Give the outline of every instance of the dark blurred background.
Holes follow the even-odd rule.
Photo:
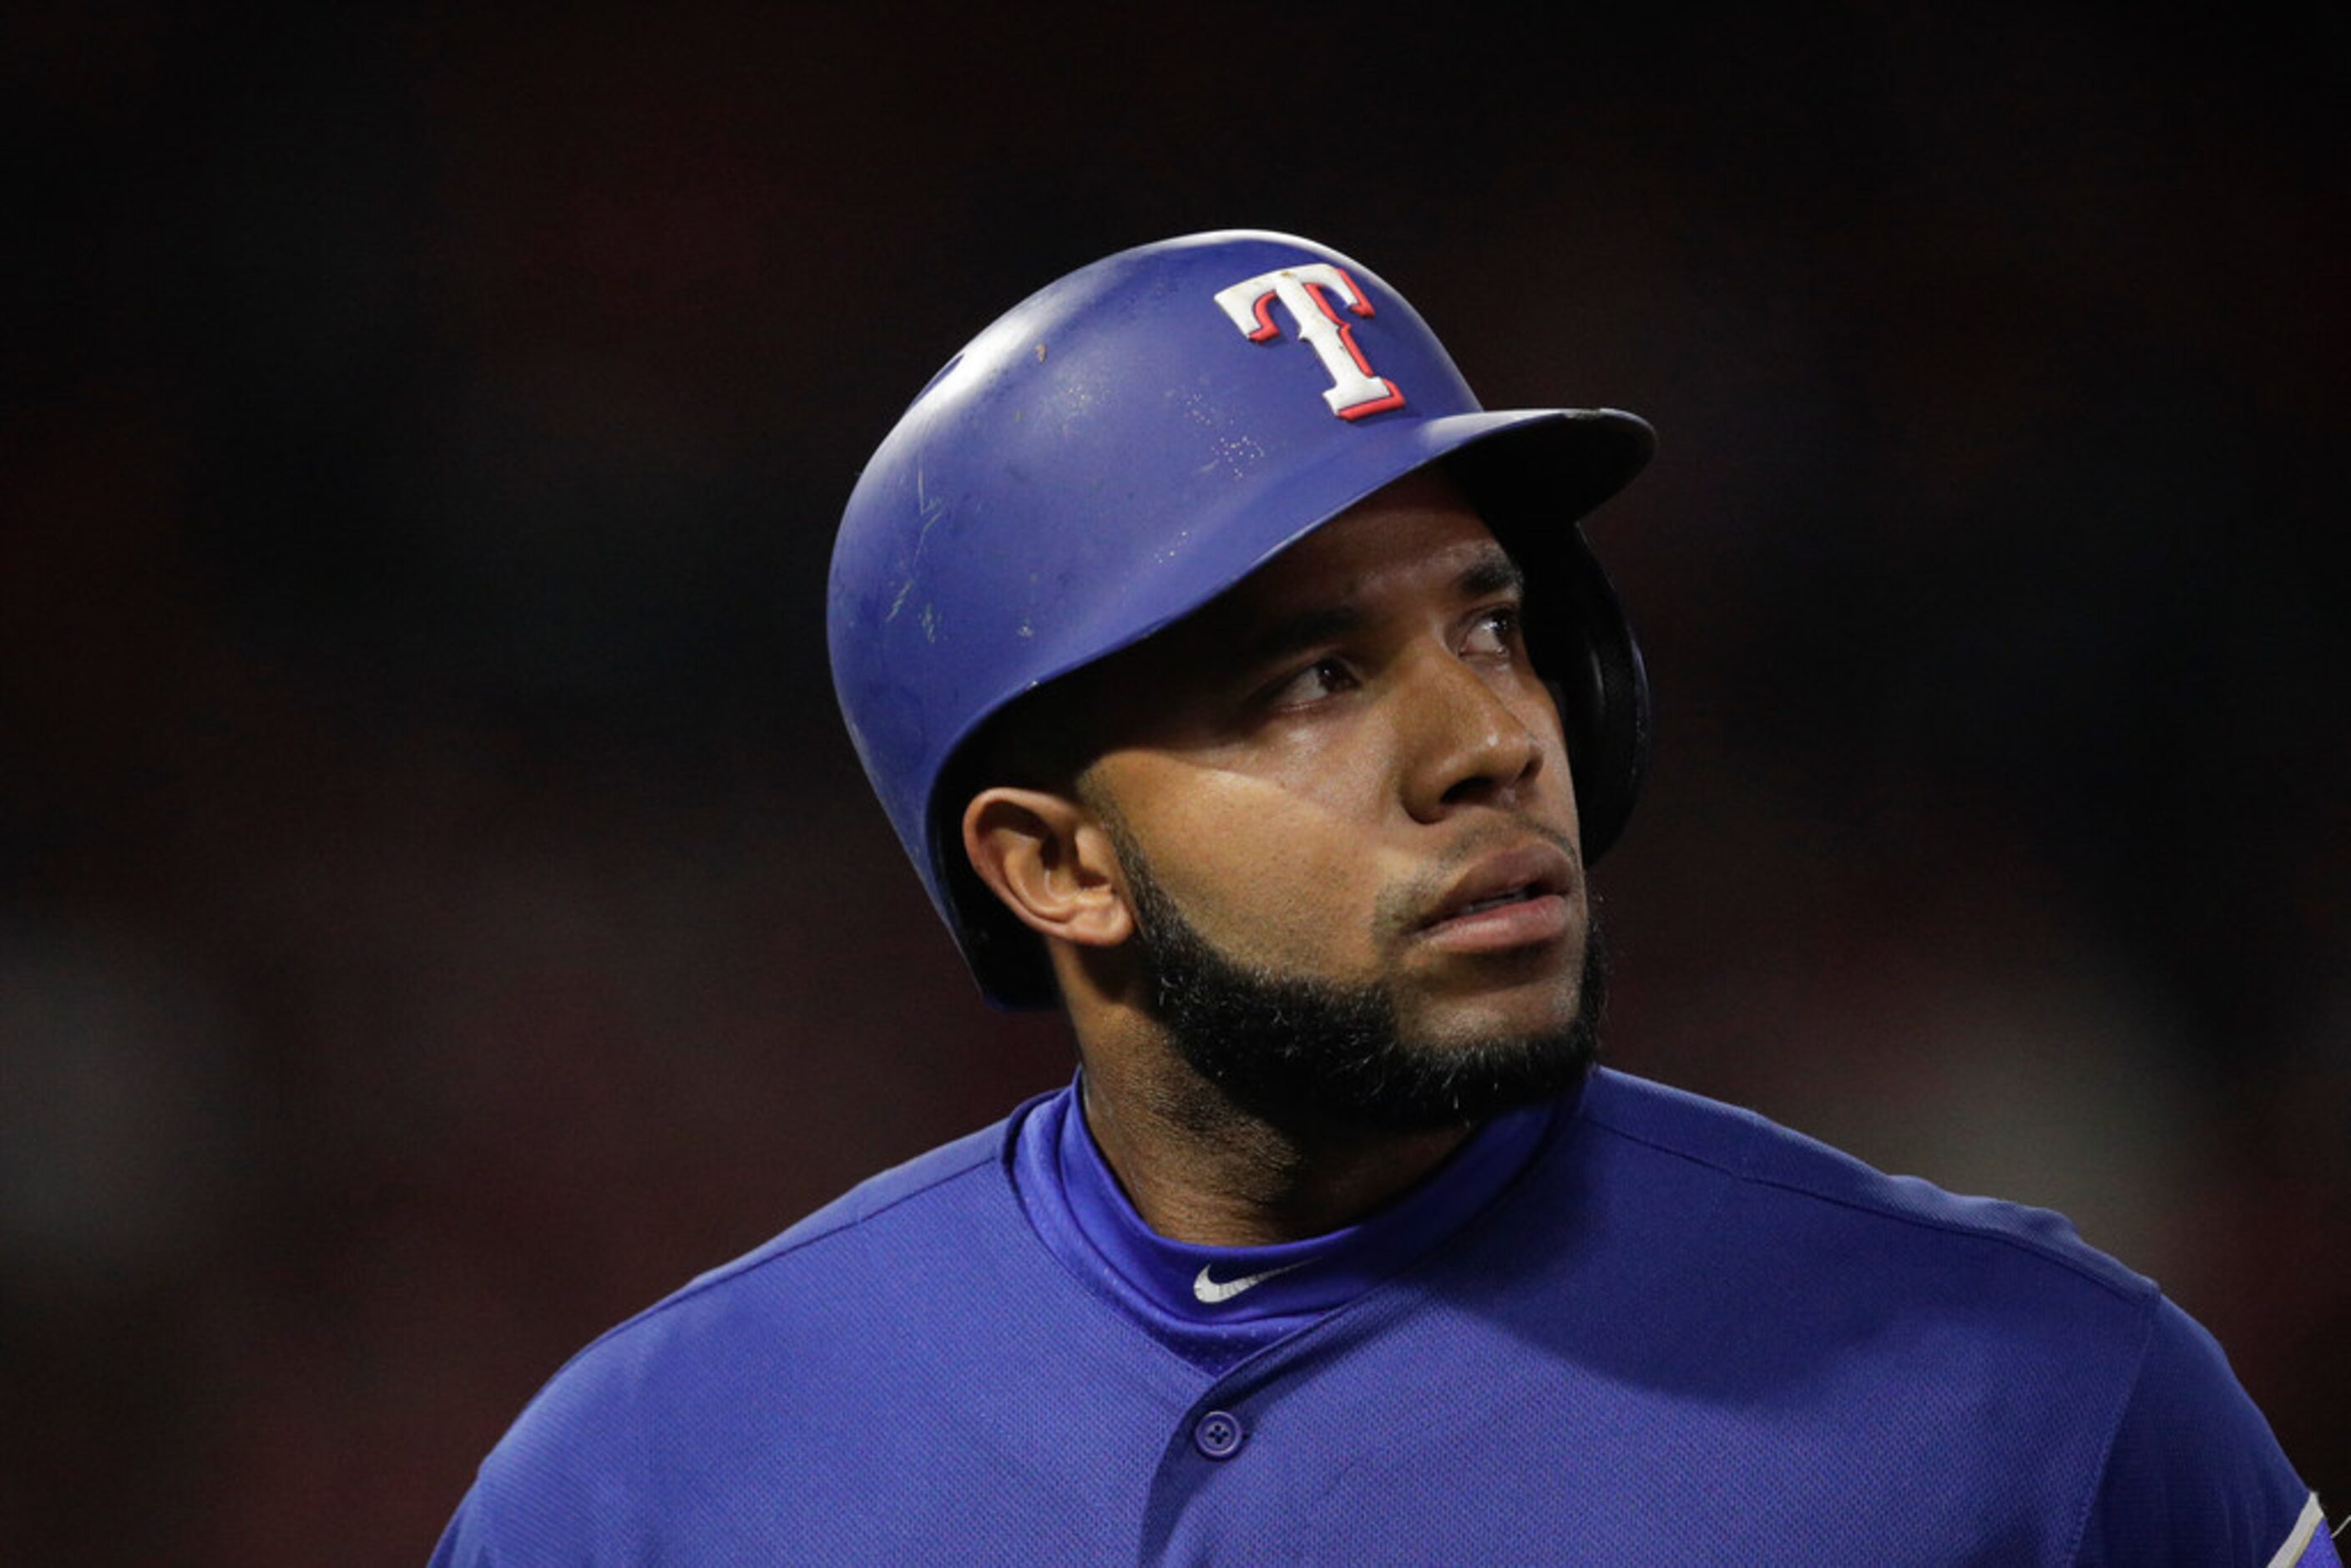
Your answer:
[[[1285,227],[1349,251],[1414,298],[1491,405],[1603,402],[1644,413],[1663,434],[1654,469],[1589,526],[1642,627],[1662,708],[1656,788],[1598,878],[1620,963],[1609,1048],[1618,1064],[1753,1105],[1893,1168],[2058,1208],[2210,1324],[2334,1515],[2351,1506],[2351,1030],[2345,580],[2346,13],[2335,4],[2157,19],[2138,7],[1826,5],[1383,11],[1259,5],[592,9],[10,6],[0,17],[6,310],[0,379],[0,1558],[11,1563],[421,1563],[478,1459],[542,1379],[592,1334],[873,1171],[995,1115],[1071,1070],[1059,1022],[987,1011],[919,894],[838,727],[822,653],[822,582],[834,522],[861,462],[927,375],[992,317],[1059,273],[1121,246],[1207,226]]]

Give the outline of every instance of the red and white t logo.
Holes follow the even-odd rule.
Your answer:
[[[1214,298],[1233,323],[1253,341],[1267,343],[1280,334],[1270,310],[1278,298],[1296,323],[1298,336],[1311,348],[1334,383],[1322,394],[1334,413],[1350,421],[1405,404],[1404,393],[1391,382],[1375,374],[1353,337],[1351,327],[1341,319],[1324,291],[1337,292],[1353,315],[1368,318],[1374,314],[1373,306],[1344,270],[1325,262],[1269,271],[1217,291]]]

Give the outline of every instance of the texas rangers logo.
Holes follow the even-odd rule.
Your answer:
[[[1367,319],[1374,315],[1373,305],[1344,270],[1328,263],[1313,263],[1263,273],[1216,292],[1215,300],[1237,327],[1254,342],[1270,342],[1280,335],[1270,308],[1278,299],[1295,324],[1298,337],[1311,347],[1334,384],[1322,394],[1334,413],[1349,422],[1405,404],[1405,396],[1393,382],[1375,374],[1353,338],[1351,325],[1342,320],[1328,297],[1335,292],[1353,314]]]

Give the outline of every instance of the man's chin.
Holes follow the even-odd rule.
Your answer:
[[[1474,1124],[1520,1107],[1562,1097],[1579,1087],[1596,1060],[1595,1041],[1579,1030],[1549,1035],[1509,1037],[1449,1047],[1399,1046],[1400,1060],[1376,1081],[1367,1081],[1333,1113],[1362,1127],[1407,1132]]]
[[[1405,1132],[1468,1124],[1577,1088],[1597,1056],[1596,1030],[1604,996],[1605,959],[1596,924],[1587,927],[1577,970],[1572,945],[1552,946],[1505,958],[1421,966],[1408,960],[1385,979],[1349,985],[1249,963],[1222,951],[1191,925],[1155,876],[1139,847],[1122,839],[1120,848],[1134,904],[1137,937],[1152,987],[1148,1008],[1192,1071],[1243,1112],[1273,1126],[1346,1125]]]
[[[1179,925],[1173,942],[1164,923],[1153,956],[1159,983],[1156,1012],[1186,1061],[1239,1109],[1274,1126],[1347,1124],[1369,1130],[1411,1132],[1468,1124],[1578,1089],[1598,1056],[1597,1023],[1604,994],[1604,956],[1594,934],[1579,973],[1460,994],[1399,998],[1389,986],[1343,987],[1274,975],[1233,964]]]
[[[1545,977],[1539,981],[1507,987],[1469,988],[1418,998],[1397,1008],[1398,1036],[1417,1050],[1436,1053],[1497,1049],[1512,1040],[1529,1041],[1575,1031],[1583,1019],[1583,977],[1580,974]]]

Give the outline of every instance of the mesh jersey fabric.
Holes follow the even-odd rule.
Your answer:
[[[1053,1098],[886,1174],[601,1337],[552,1378],[490,1455],[440,1542],[436,1564],[757,1561],[1031,1563],[1450,1562],[2032,1564],[2270,1563],[2311,1500],[2215,1344],[2149,1282],[2082,1243],[2060,1217],[1891,1177],[1746,1112],[1602,1070],[1501,1191],[1403,1269],[1216,1374],[1155,1337],[1040,1239],[1018,1191],[1019,1129]]]

